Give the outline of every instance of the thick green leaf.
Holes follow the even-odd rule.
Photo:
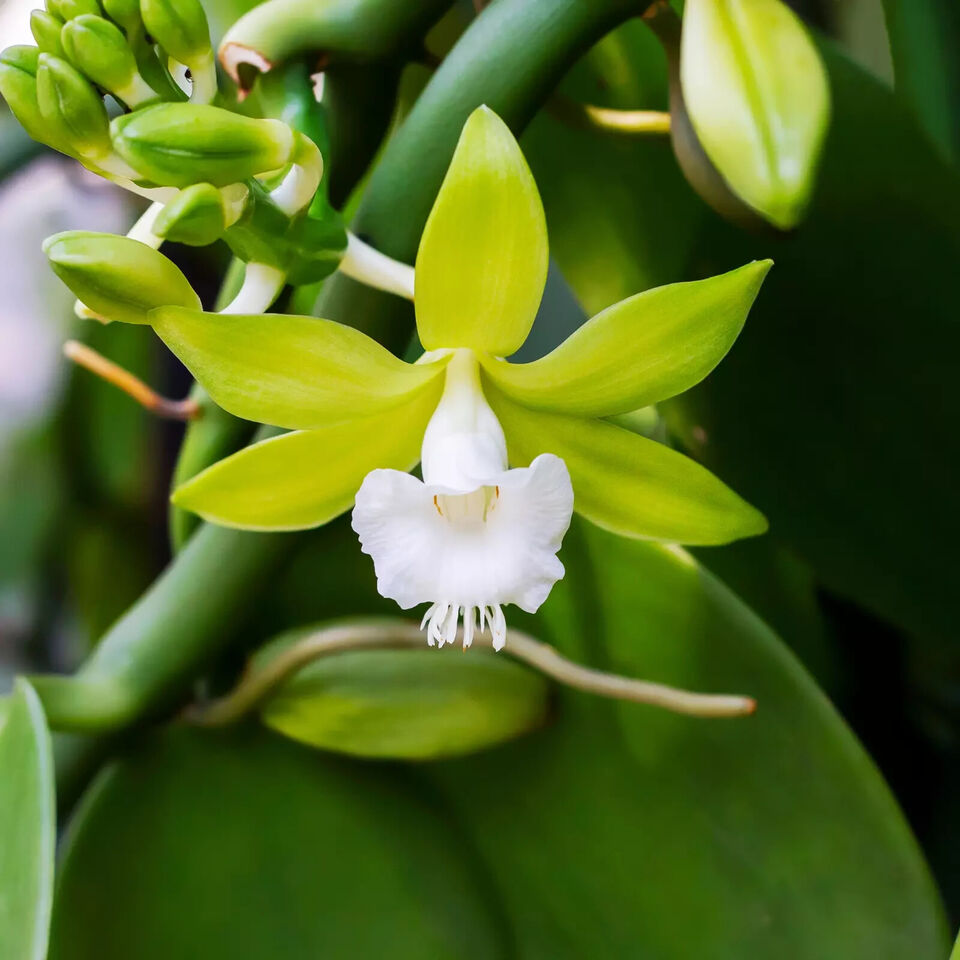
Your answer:
[[[830,96],[824,68],[816,49],[801,21],[782,0],[688,0],[684,8],[680,71],[684,102],[691,122],[705,152],[735,194],[778,227],[790,228],[799,221],[812,192],[815,171],[830,115]]]
[[[554,453],[566,462],[573,483],[576,511],[602,527],[631,537],[691,544],[718,544],[761,533],[767,528],[763,516],[699,464],[665,446],[607,422],[530,411],[491,391],[490,401],[504,428],[512,465],[525,465],[542,452]]]
[[[527,163],[512,133],[494,112],[482,106],[469,116],[422,236],[416,262],[416,313],[420,340],[426,348],[468,347],[499,356],[510,355],[522,345],[534,320],[546,279],[548,255],[546,226],[541,201]]]
[[[956,54],[957,46],[960,41],[960,11],[952,0],[882,0],[897,93],[909,102],[923,127],[941,147],[946,155],[956,159],[960,151],[960,69]]]
[[[138,745],[128,758],[112,766],[92,789],[72,825],[58,884],[50,960],[165,960],[202,957],[206,960],[258,960],[286,958],[434,960],[443,956],[495,960],[508,954],[498,919],[485,905],[481,878],[454,832],[398,773],[364,764],[330,760],[265,732],[203,735],[182,729]]]
[[[395,407],[438,376],[447,360],[418,366],[404,363],[368,336],[346,325],[313,317],[276,314],[260,315],[228,315],[165,307],[150,314],[154,329],[220,406],[236,416],[286,428],[307,430],[368,416]]]
[[[0,955],[11,960],[45,960],[53,887],[55,828],[55,805],[51,741],[40,702],[28,682],[20,679],[7,702],[0,701]]]
[[[410,400],[374,416],[338,423],[322,429],[289,433],[254,444],[213,465],[178,488],[172,498],[173,503],[218,524],[252,530],[294,530],[322,525],[352,507],[355,495],[367,473],[376,468],[411,469],[418,461],[425,427],[438,402],[442,384],[440,380],[418,391]]]
[[[425,647],[421,650],[372,650],[343,653],[318,659],[289,678],[264,704],[260,713],[267,726],[308,745],[358,756],[420,760],[468,754],[521,735],[545,723],[547,708],[547,684],[542,676],[501,655],[480,648],[465,654],[455,645],[436,651]],[[310,631],[298,630],[292,636],[279,638],[258,654],[253,670]]]
[[[547,356],[528,364],[514,364],[493,358],[483,358],[485,371],[492,381],[513,399],[534,408],[584,416],[607,416],[629,412],[683,392],[704,378],[725,355],[740,332],[771,261],[758,261],[717,277],[689,283],[673,284],[640,293],[608,308],[583,325]]]
[[[699,720],[571,692],[561,694],[557,722],[542,734],[488,754],[426,767],[423,774],[440,786],[495,879],[513,935],[516,955],[529,960],[702,956],[717,960],[822,960],[827,955],[852,960],[939,960],[947,951],[943,919],[930,876],[899,810],[872,763],[825,698],[766,626],[684,553],[670,548],[621,539],[583,525],[572,529],[562,554],[569,570],[531,629],[575,658],[616,671],[702,690],[746,693],[759,698],[756,717],[736,720]]]

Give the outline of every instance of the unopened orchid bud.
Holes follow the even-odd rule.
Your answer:
[[[109,18],[115,23],[122,28],[128,39],[140,33],[143,25],[140,13],[139,0],[103,0],[103,8]]]
[[[31,32],[35,40],[40,52],[50,53],[62,57],[64,53],[61,38],[61,31],[64,23],[57,17],[44,10],[35,9],[31,12],[30,19]]]
[[[110,126],[114,150],[144,177],[159,185],[182,187],[204,182],[220,187],[284,167],[290,161],[295,145],[294,131],[280,121],[248,118],[214,106],[185,103],[162,103],[116,118]]]
[[[85,14],[66,22],[62,32],[62,44],[67,57],[84,75],[132,108],[158,96],[139,74],[135,58],[121,30],[116,25],[102,17]]]
[[[172,241],[198,246],[210,244],[220,237],[226,228],[226,218],[223,198],[220,190],[208,183],[198,183],[184,189],[164,207],[153,225],[153,231],[156,235]]]
[[[72,19],[86,14],[91,15],[102,16],[103,12],[98,0],[51,0],[47,5],[48,11],[64,21],[68,21]]]
[[[140,5],[141,16],[147,30],[171,57],[189,66],[213,55],[212,51],[206,14],[198,0],[141,0]]]
[[[88,80],[66,61],[58,57],[44,53],[39,56],[37,75],[37,98],[41,115],[45,123],[55,132],[57,139],[68,145],[71,151],[82,158],[94,160],[110,153],[109,123],[103,102]]]
[[[185,65],[190,69],[194,91],[192,98],[194,102],[209,103],[217,93],[216,80],[215,57],[211,44],[207,17],[199,0],[141,0],[140,5],[141,16],[148,32],[173,59]]]
[[[86,306],[96,314],[109,320],[139,324],[148,323],[148,312],[156,307],[173,304],[196,309],[201,308],[200,300],[181,271],[166,257],[158,251],[136,240],[107,234],[81,231],[69,231],[54,235],[45,241],[43,248],[55,273]]]
[[[0,55],[0,93],[15,117],[33,139],[61,150],[55,136],[41,115],[37,99],[37,77],[39,50],[34,46],[18,45],[6,48]]]

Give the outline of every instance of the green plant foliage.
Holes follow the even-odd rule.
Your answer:
[[[522,958],[639,957],[781,958],[822,960],[825,950],[847,960],[936,960],[946,952],[944,923],[930,877],[899,810],[869,759],[818,689],[767,627],[693,559],[670,548],[624,540],[581,524],[561,554],[569,569],[533,628],[569,656],[616,671],[703,690],[744,692],[758,698],[758,714],[745,720],[699,721],[640,706],[599,701],[574,692],[561,695],[557,723],[542,734],[488,754],[428,768],[493,875]]]
[[[424,960],[451,957],[493,960],[510,955],[498,916],[487,904],[483,880],[464,845],[400,772],[332,760],[264,731],[235,732],[227,736],[178,730],[140,744],[134,754],[112,766],[91,791],[73,823],[63,859],[53,923],[50,960],[162,960],[201,956],[208,960],[262,960],[266,957]]]
[[[51,743],[41,705],[29,683],[20,679],[10,697],[0,702],[0,955],[11,960],[45,960],[53,885],[55,831],[54,778]]]
[[[546,722],[547,684],[543,677],[508,658],[486,650],[474,650],[467,656],[452,645],[442,650],[373,650],[342,653],[317,659],[290,678],[262,705],[261,716],[268,726],[307,745],[359,756],[419,760],[468,754],[528,732]],[[256,670],[283,649],[310,633],[303,630],[279,639],[259,653],[251,669]]]

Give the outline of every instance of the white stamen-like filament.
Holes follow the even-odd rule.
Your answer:
[[[463,649],[471,646],[475,635],[482,635],[489,626],[494,650],[500,651],[506,643],[506,621],[500,604],[473,606],[462,606],[438,602],[430,606],[421,620],[420,629],[424,630],[428,645],[441,648],[446,644],[452,644],[456,640],[461,614],[463,622]]]

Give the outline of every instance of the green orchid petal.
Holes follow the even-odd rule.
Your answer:
[[[216,524],[253,530],[294,530],[321,526],[352,507],[355,495],[366,475],[375,468],[411,469],[419,460],[424,429],[439,400],[442,382],[440,377],[403,404],[378,415],[336,424],[317,430],[292,432],[257,443],[215,464],[177,489],[171,502]]]
[[[481,358],[488,378],[511,397],[530,407],[583,416],[608,416],[632,411],[683,392],[703,379],[725,355],[740,332],[772,260],[754,262],[725,274],[699,281],[673,284],[652,289],[613,305],[587,322],[548,355],[532,363],[514,364],[488,356]]]
[[[221,407],[239,417],[291,429],[312,430],[342,421],[365,417],[394,407],[440,374],[448,359],[413,366],[400,360],[365,334],[336,322],[306,316],[217,314],[173,307],[154,310],[149,316],[155,330]]]
[[[721,544],[764,532],[768,526],[763,516],[702,466],[667,447],[609,423],[527,410],[492,389],[487,396],[505,431],[511,466],[526,465],[540,453],[554,453],[567,463],[574,489],[574,509],[597,525],[623,536],[695,545]]]
[[[465,347],[505,357],[519,349],[529,333],[544,289],[548,259],[547,233],[543,208],[535,182],[517,142],[504,122],[488,107],[479,107],[469,116],[421,238],[416,264],[415,302],[419,335],[425,348]]]

